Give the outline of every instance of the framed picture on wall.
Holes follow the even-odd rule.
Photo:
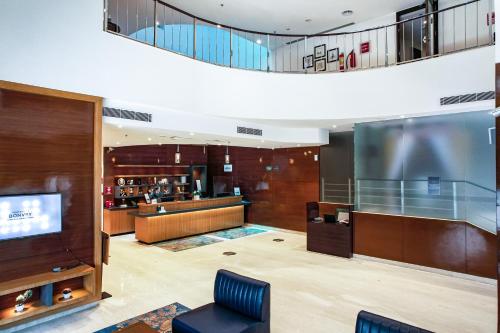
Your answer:
[[[313,66],[313,55],[310,55],[303,57],[303,69],[312,68]]]
[[[327,62],[329,63],[338,61],[339,57],[339,48],[333,48],[335,49],[328,50],[327,53]]]
[[[326,71],[326,59],[324,58],[315,61],[315,71],[317,72]]]
[[[317,59],[322,58],[326,56],[326,44],[322,44],[314,47],[314,58]]]

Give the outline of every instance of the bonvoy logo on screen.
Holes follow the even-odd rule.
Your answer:
[[[62,227],[61,201],[61,194],[57,193],[51,194],[20,195],[8,196],[0,196],[0,241],[5,240],[60,232]]]

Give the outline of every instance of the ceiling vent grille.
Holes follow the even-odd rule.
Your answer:
[[[140,112],[125,110],[114,108],[104,107],[103,110],[103,116],[123,119],[139,121],[148,122],[152,122],[152,114]]]
[[[260,129],[256,129],[244,127],[238,126],[237,129],[237,133],[240,134],[244,134],[257,136],[261,136],[263,135],[263,131]]]
[[[467,103],[472,102],[490,100],[495,99],[495,93],[494,91],[490,91],[488,92],[476,93],[461,95],[446,97],[441,98],[440,101],[441,106],[448,105]]]

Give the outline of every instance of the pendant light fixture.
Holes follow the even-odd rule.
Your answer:
[[[177,145],[177,152],[175,154],[175,164],[180,164],[181,162],[181,154],[179,149],[179,145]]]
[[[226,146],[225,162],[225,164],[230,164],[229,145],[228,147],[229,141]]]

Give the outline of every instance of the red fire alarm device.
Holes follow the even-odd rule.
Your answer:
[[[360,50],[360,51],[362,54],[370,52],[370,42],[368,41],[366,42],[361,43]]]

